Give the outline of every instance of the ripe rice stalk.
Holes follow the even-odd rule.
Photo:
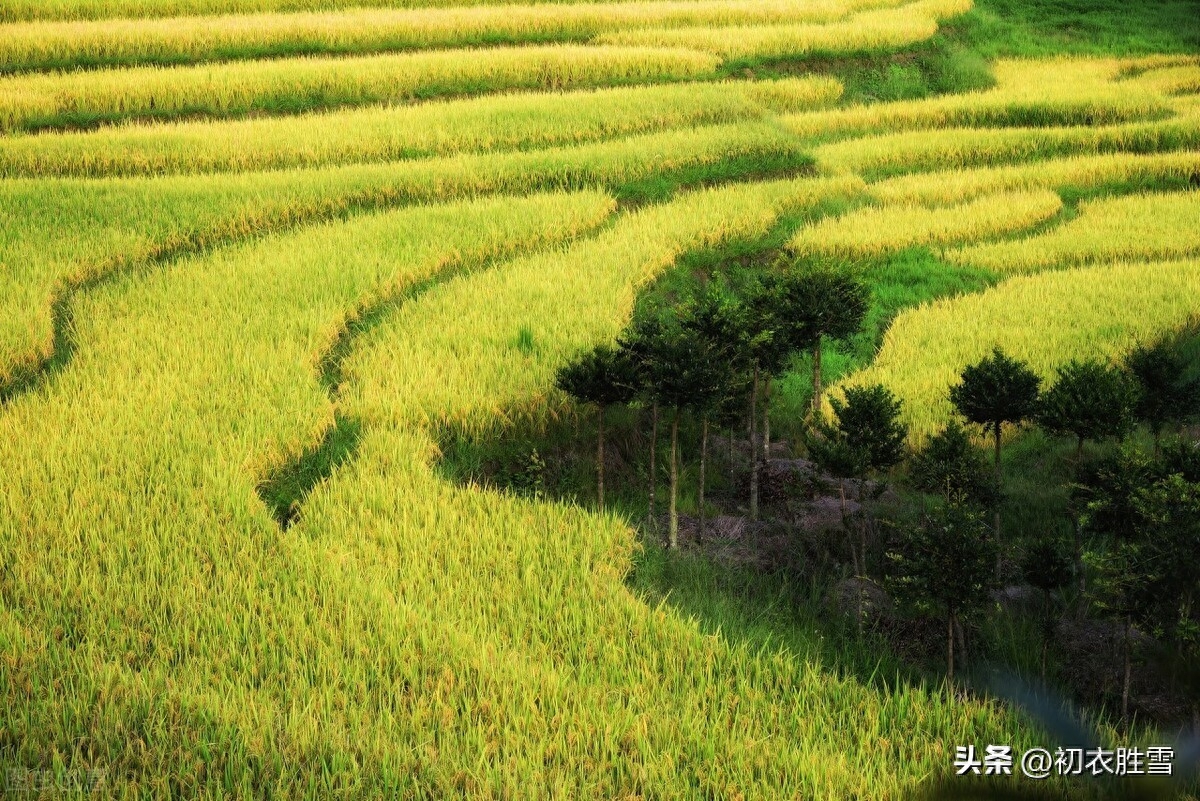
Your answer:
[[[1133,184],[1172,181],[1186,182],[1200,175],[1200,150],[1149,154],[1117,153],[1095,156],[1078,156],[1005,166],[953,170],[897,176],[869,185],[871,196],[886,204],[906,204],[945,205],[1004,191],[1044,189],[1087,189],[1109,184]]]
[[[518,194],[553,188],[617,187],[667,173],[702,169],[729,162],[795,161],[802,157],[794,139],[771,125],[760,124],[680,130],[577,147],[493,155],[468,155],[391,164],[245,174],[137,179],[81,180],[77,179],[11,180],[0,182],[0,348],[0,386],[52,356],[55,334],[55,304],[66,288],[155,259],[206,248],[293,225],[352,214],[358,211],[498,193]]]
[[[1161,261],[1200,255],[1200,192],[1150,193],[1083,201],[1076,218],[1036,236],[1008,241],[970,245],[945,251],[943,257],[954,263],[974,265],[999,272],[1026,272],[1051,268],[1121,261]]]
[[[943,170],[1033,161],[1072,154],[1147,153],[1200,148],[1200,114],[1191,113],[1180,117],[1154,122],[1129,123],[1097,127],[1085,126],[1039,128],[955,128],[887,134],[821,145],[814,150],[820,165],[831,171],[850,171],[877,177],[924,170]]]
[[[360,109],[284,118],[123,126],[88,132],[50,133],[0,138],[0,174],[12,176],[67,176],[94,177],[278,169],[441,156],[464,152],[491,152],[560,146],[696,125],[721,124],[762,117],[771,110],[791,110],[831,103],[841,94],[841,84],[830,78],[802,78],[763,82],[694,83],[550,93],[519,94],[435,102],[412,106]]]
[[[719,63],[715,56],[694,52],[656,48],[584,47],[569,44],[489,50],[455,50],[348,58],[300,58],[185,67],[142,67],[78,73],[34,74],[0,78],[0,131],[32,130],[140,119],[169,119],[199,115],[234,117],[255,113],[294,113],[307,110],[413,100],[514,89],[565,89],[692,79],[711,76]]]
[[[971,0],[921,0],[897,8],[863,12],[843,21],[823,24],[771,25],[746,25],[723,27],[670,28],[642,30],[625,30],[601,35],[596,41],[611,44],[683,48],[713,53],[730,60],[779,58],[828,53],[851,53],[895,49],[928,39],[936,33],[939,18],[964,13],[971,8]]]
[[[1062,201],[1055,192],[1047,190],[1028,190],[987,195],[960,204],[934,208],[913,204],[862,208],[838,217],[826,218],[800,229],[788,243],[789,249],[802,256],[816,255],[848,258],[875,257],[914,246],[941,245],[984,239],[1027,229],[1054,217],[1062,209]]]
[[[800,135],[817,139],[839,138],[858,133],[885,132],[967,126],[1031,126],[1094,125],[1168,116],[1174,108],[1172,101],[1153,89],[1118,79],[1131,62],[1118,59],[1055,59],[999,60],[993,67],[997,86],[984,90],[917,100],[865,104],[788,116],[783,121]]]
[[[91,21],[17,23],[7,26],[0,40],[0,73],[34,70],[150,64],[180,64],[308,54],[358,54],[486,45],[568,42],[583,43],[602,33],[653,27],[763,25],[830,22],[862,10],[900,4],[901,0],[639,0],[613,3],[483,5],[445,8],[362,8],[332,12],[276,13]]]

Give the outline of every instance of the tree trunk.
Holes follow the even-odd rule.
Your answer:
[[[678,430],[680,410],[676,407],[672,422],[671,440],[670,485],[669,516],[669,547],[675,550],[678,546],[678,520],[677,505],[678,483],[677,450]]]
[[[705,534],[705,495],[706,473],[707,449],[709,420],[706,414],[702,422],[701,456],[700,461],[698,496],[698,513],[697,542],[701,541]]]
[[[759,369],[756,364],[754,371],[750,408],[750,441],[749,445],[750,463],[750,518],[753,522],[758,520],[759,484],[759,471],[757,453],[756,426],[759,379]]]
[[[1154,458],[1157,459],[1161,454],[1161,426],[1156,426],[1153,428]]]
[[[862,577],[869,578],[867,562],[867,539],[868,535],[866,515],[864,502],[865,488],[865,479],[858,479],[857,484],[858,490],[857,494],[860,507],[860,518],[858,523],[860,538],[860,567]]]
[[[771,377],[769,374],[764,377],[763,410],[763,443],[762,456],[764,465],[768,463],[770,458],[770,422],[769,418],[771,391]]]
[[[652,411],[652,428],[650,448],[648,507],[648,519],[651,527],[654,527],[655,523],[656,479],[656,455],[658,420],[658,404],[655,400]]]
[[[1082,462],[1084,445],[1084,438],[1078,435],[1077,439],[1076,458],[1075,460],[1077,469]]]
[[[996,557],[995,574],[998,582],[1001,576],[1002,554],[1001,519],[1001,499],[997,498],[996,507],[994,511],[994,535],[996,542]],[[995,477],[998,494],[1001,494],[1002,482],[1001,455],[1001,424],[997,423],[994,429],[994,443]]]
[[[947,620],[947,682],[952,684],[954,676],[954,614],[950,613]]]
[[[605,409],[602,405],[599,410],[598,423],[597,462],[598,492],[598,505],[601,512],[604,507],[604,425]]]
[[[811,407],[814,414],[819,413],[821,409],[821,393],[822,389],[821,362],[821,353],[822,337],[818,336],[812,351],[812,398]]]
[[[735,485],[735,448],[734,441],[735,427],[731,425],[728,431],[729,439],[728,462],[728,467],[730,487],[733,488]]]
[[[1126,615],[1124,629],[1123,656],[1122,712],[1122,719],[1128,719],[1131,682],[1131,645],[1130,641],[1131,629],[1131,621]]]

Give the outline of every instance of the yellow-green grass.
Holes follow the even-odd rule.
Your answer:
[[[852,258],[875,257],[914,246],[945,245],[978,240],[1027,229],[1054,217],[1062,208],[1061,198],[1054,192],[1044,189],[1007,192],[983,196],[960,204],[934,208],[911,204],[863,208],[838,217],[826,218],[800,229],[787,244],[797,254]]]
[[[1134,185],[1168,181],[1187,181],[1200,174],[1200,151],[1143,154],[1118,153],[1095,156],[1077,156],[1008,166],[950,170],[892,177],[870,185],[869,192],[875,199],[888,204],[907,204],[916,203],[934,205],[956,203],[980,196],[1005,191],[1043,189],[1084,189],[1116,184]]]
[[[901,313],[894,321],[873,364],[849,378],[845,384],[883,383],[903,400],[903,416],[915,441],[936,431],[953,416],[948,394],[964,367],[986,356],[997,344],[1012,356],[1027,361],[1046,380],[1052,380],[1056,368],[1072,358],[1117,358],[1133,344],[1181,326],[1200,315],[1200,260],[1119,264],[1078,268],[1014,277],[982,293],[941,300]]]
[[[977,266],[999,272],[1032,271],[1056,267],[1128,260],[1158,261],[1200,255],[1200,191],[1178,193],[1152,193],[1091,200],[1081,203],[1077,217],[1048,231],[1028,238],[966,246],[945,251],[943,257],[952,262]]]
[[[487,50],[453,50],[347,58],[301,58],[182,67],[141,67],[77,73],[30,74],[0,78],[0,132],[131,119],[168,119],[196,115],[234,117],[254,113],[278,113],[515,89],[563,89],[605,85],[647,83],[711,76],[719,62],[715,56],[676,49],[636,47],[589,47],[570,44]]]
[[[508,43],[586,41],[603,32],[653,27],[830,22],[862,9],[898,4],[902,0],[642,0],[637,2],[482,6],[432,9],[357,9],[338,12],[187,17],[151,20],[122,19],[88,22],[34,22],[9,25],[0,39],[0,72],[65,67],[192,63],[240,58],[327,53],[364,53]]]
[[[518,94],[316,114],[292,118],[122,126],[89,132],[51,133],[0,138],[0,174],[20,176],[76,176],[85,177],[273,169],[391,160],[474,151],[506,151],[574,144],[685,126],[734,122],[764,116],[769,110],[791,110],[833,102],[841,93],[841,84],[832,78],[813,77],[764,82],[691,83],[553,93]]]
[[[1200,113],[1190,112],[1179,117],[1160,121],[1128,123],[1095,127],[1089,126],[998,128],[953,128],[893,133],[823,144],[812,150],[819,164],[829,171],[850,171],[880,177],[899,173],[1007,164],[1075,154],[1142,153],[1200,148]]]
[[[1131,81],[1154,91],[1169,94],[1194,94],[1200,92],[1200,64],[1193,63],[1160,68],[1148,71],[1139,75]]]
[[[0,419],[0,454],[18,462],[0,477],[0,543],[9,569],[0,614],[0,650],[7,669],[0,714],[15,743],[15,763],[35,765],[56,750],[65,769],[105,768],[111,792],[160,796],[180,785],[205,798],[271,793],[275,797],[376,796],[611,798],[653,792],[666,797],[901,797],[929,774],[949,771],[949,743],[980,739],[1030,746],[1036,736],[991,702],[950,700],[920,687],[884,692],[789,652],[759,651],[709,635],[665,607],[649,608],[624,586],[635,536],[623,522],[574,507],[447,485],[433,470],[435,427],[488,417],[494,409],[539,408],[555,368],[576,349],[613,337],[629,314],[633,293],[684,249],[764,233],[781,213],[855,188],[850,179],[719,189],[629,216],[601,235],[548,258],[533,256],[435,288],[411,301],[354,349],[336,407],[325,394],[313,365],[352,310],[390,284],[393,290],[454,260],[502,252],[570,233],[608,208],[603,198],[511,200],[392,214],[265,241],[101,289],[79,311],[79,362],[42,395],[24,397]],[[311,493],[298,524],[281,533],[252,490],[261,467],[316,440],[337,412],[360,420],[364,432],[355,457]],[[515,342],[524,325],[533,330],[531,350]],[[440,388],[430,369],[450,376]]]
[[[997,86],[986,90],[916,100],[863,104],[784,117],[785,124],[802,136],[816,138],[835,138],[861,133],[968,126],[1104,124],[1170,115],[1175,105],[1155,89],[1129,81],[1117,80],[1131,62],[1118,59],[1057,59],[999,60],[993,67]]]
[[[760,163],[801,158],[794,139],[772,125],[725,125],[674,131],[576,147],[493,155],[468,155],[390,164],[261,173],[147,179],[13,179],[0,182],[0,365],[0,386],[50,356],[54,346],[53,305],[64,288],[127,266],[304,221],[348,213],[358,209],[501,192],[519,193],[548,188],[616,187],[673,171],[701,168],[735,160]]]
[[[970,9],[972,0],[921,0],[896,8],[863,12],[845,20],[823,24],[759,25],[621,30],[599,36],[596,41],[611,44],[683,48],[714,53],[731,60],[784,58],[815,54],[852,53],[896,49],[928,39],[937,32],[939,17],[964,13]]]

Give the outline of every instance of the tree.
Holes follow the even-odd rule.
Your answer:
[[[819,420],[806,441],[811,456],[822,469],[841,480],[851,479],[859,481],[859,501],[863,500],[862,483],[869,472],[888,470],[903,459],[907,427],[900,419],[901,403],[886,387],[877,384],[863,387],[850,387],[845,390],[845,400],[831,399],[835,422]],[[851,552],[858,575],[866,575],[867,569],[865,526],[860,533],[861,549],[857,557],[851,544]],[[845,518],[845,491],[842,486],[843,514]]]
[[[1053,636],[1054,624],[1058,607],[1054,602],[1054,593],[1070,583],[1072,567],[1070,559],[1061,544],[1049,537],[1033,543],[1026,552],[1022,567],[1026,582],[1043,593],[1042,616],[1042,642],[1040,660],[1040,670],[1042,681],[1046,678],[1047,653]]]
[[[649,334],[645,328],[640,339],[639,351],[646,390],[655,404],[672,409],[668,543],[671,548],[678,547],[678,521],[679,425],[684,408],[704,408],[723,393],[729,385],[730,361],[721,357],[726,345],[718,340],[709,338],[706,327],[714,323],[707,315],[712,308],[684,307],[681,312],[665,315]]]
[[[740,334],[737,338],[736,363],[751,374],[751,391],[749,407],[749,441],[751,458],[750,487],[750,518],[757,521],[758,515],[760,463],[758,456],[757,421],[760,398],[759,390],[764,375],[768,377],[782,370],[792,349],[786,333],[784,319],[780,313],[780,273],[768,271],[760,275],[744,291],[740,319]],[[769,421],[764,413],[763,432],[763,451],[769,449]],[[769,382],[765,394],[769,393]]]
[[[1182,686],[1191,702],[1194,728],[1200,734],[1200,482],[1166,464],[1167,475],[1135,494],[1134,505],[1141,518],[1141,552],[1144,558],[1143,572],[1147,574],[1146,591],[1136,596],[1134,614],[1158,638],[1166,643],[1172,678],[1177,687]]]
[[[940,613],[946,619],[947,641],[947,681],[953,681],[955,665],[954,650],[954,632],[961,620],[984,605],[995,582],[990,568],[994,558],[995,543],[980,513],[957,499],[947,503],[940,503],[927,512],[921,524],[910,530],[899,546],[888,554],[897,571],[894,582],[897,593],[921,609]]]
[[[1036,410],[1039,395],[1040,379],[1023,363],[1008,356],[997,346],[991,355],[963,370],[960,383],[950,389],[950,400],[962,416],[970,422],[979,425],[992,434],[994,441],[994,468],[997,488],[1002,489],[1001,454],[1002,429],[1005,424],[1017,424],[1031,417]],[[999,556],[999,544],[1001,527],[1000,508],[998,503],[994,511],[994,525],[997,543],[997,575],[1000,569]]]
[[[618,341],[618,346],[635,371],[637,378],[638,394],[649,400],[651,404],[651,431],[649,453],[648,482],[648,511],[647,520],[649,525],[655,526],[656,492],[657,486],[656,459],[658,440],[658,424],[659,412],[657,400],[649,390],[649,385],[653,379],[649,361],[652,345],[661,334],[662,323],[657,313],[635,318],[631,326]]]
[[[1131,426],[1137,387],[1122,371],[1097,361],[1072,360],[1058,370],[1058,377],[1054,384],[1041,395],[1035,416],[1038,424],[1052,433],[1073,435],[1077,439],[1076,462],[1082,461],[1083,447],[1086,440],[1100,441],[1106,437],[1123,437]]]
[[[1137,345],[1126,357],[1125,366],[1137,384],[1139,390],[1133,409],[1135,419],[1146,424],[1154,437],[1155,453],[1159,452],[1162,432],[1168,425],[1180,425],[1200,415],[1200,379],[1186,377],[1188,360],[1169,338],[1163,338],[1149,345]]]
[[[791,279],[780,287],[779,302],[782,316],[793,323],[786,335],[793,347],[810,349],[812,359],[812,410],[819,413],[821,406],[822,382],[821,348],[825,339],[844,340],[858,332],[868,311],[870,296],[869,289],[860,279],[847,270],[825,265],[821,266],[796,266],[789,274]]]
[[[607,345],[600,345],[590,351],[584,352],[560,368],[556,377],[556,386],[578,402],[594,404],[598,409],[597,466],[597,492],[599,509],[604,507],[604,451],[605,437],[604,426],[606,410],[613,405],[627,403],[636,395],[638,378],[636,368],[627,351]]]
[[[994,477],[983,455],[974,445],[965,429],[953,419],[942,431],[932,437],[913,459],[910,474],[913,486],[921,491],[942,495],[948,500],[953,497],[962,497],[984,509],[992,509],[1000,500]]]
[[[710,420],[728,413],[729,399],[738,389],[739,333],[743,326],[744,308],[718,285],[710,285],[681,312],[681,324],[694,345],[691,368],[694,372],[693,392],[687,404],[701,419],[701,453],[698,486],[698,516],[697,539],[705,535],[705,502],[708,437]]]

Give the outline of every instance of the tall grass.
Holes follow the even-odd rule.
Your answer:
[[[1032,237],[1001,242],[971,245],[946,251],[943,257],[952,262],[977,266],[999,272],[1030,271],[1055,267],[1092,264],[1122,260],[1160,261],[1200,255],[1200,191],[1182,193],[1157,193],[1098,199],[1081,202],[1078,216],[1062,225]]]
[[[1015,277],[981,293],[942,300],[900,313],[885,336],[883,345],[873,364],[846,380],[847,385],[883,382],[904,401],[903,414],[914,440],[923,438],[948,421],[952,414],[948,393],[964,367],[984,357],[998,344],[1013,356],[1028,362],[1046,380],[1052,379],[1055,368],[1072,358],[1118,357],[1135,342],[1180,327],[1200,313],[1200,260],[1170,262],[1113,264]]]
[[[977,129],[973,128],[953,128],[888,134],[821,145],[814,150],[820,164],[829,170],[848,170],[879,177],[920,170],[941,170],[1034,161],[1054,157],[1077,154],[1130,153],[1149,153],[1200,148],[1200,113],[1189,113],[1180,117],[1154,122],[1128,123],[1095,127],[1089,126]]]
[[[129,266],[306,221],[332,217],[367,208],[434,201],[492,193],[520,193],[552,188],[619,187],[690,169],[701,177],[723,164],[760,169],[765,166],[800,165],[803,159],[794,140],[771,125],[710,127],[662,133],[584,146],[495,155],[468,155],[404,163],[295,171],[154,179],[54,180],[11,180],[0,183],[0,306],[0,385],[36,368],[54,349],[54,304],[65,288]]]
[[[1200,173],[1200,151],[1145,154],[1118,153],[1095,156],[1078,156],[1006,166],[951,170],[898,176],[872,184],[869,189],[872,196],[886,203],[950,204],[997,192],[1026,189],[1085,189],[1116,184],[1131,185],[1160,183],[1165,181],[1186,182]]]
[[[1200,63],[1193,63],[1155,69],[1143,73],[1132,79],[1134,83],[1165,94],[1194,94],[1200,92]]]
[[[827,218],[799,230],[788,243],[789,248],[801,255],[820,255],[851,258],[876,257],[915,246],[944,245],[976,240],[1027,229],[1055,216],[1063,206],[1057,193],[1047,190],[1029,190],[988,195],[960,204],[936,208],[913,205],[897,205],[863,208],[839,217]]]
[[[87,177],[291,168],[445,155],[466,151],[507,151],[567,145],[686,126],[734,122],[762,117],[769,109],[792,110],[833,102],[842,90],[835,79],[814,77],[764,82],[693,83],[580,91],[507,95],[394,107],[351,110],[292,118],[125,126],[84,133],[52,133],[0,138],[0,174],[28,176],[74,176]]]
[[[1000,60],[992,67],[997,85],[990,89],[916,100],[863,104],[785,117],[786,124],[800,135],[816,138],[837,138],[853,134],[966,126],[1025,126],[1096,125],[1165,116],[1174,110],[1171,101],[1154,89],[1118,79],[1133,62],[1119,59],[1050,59]]]
[[[952,16],[970,10],[971,0],[920,0],[892,9],[866,11],[842,21],[824,24],[770,25],[745,25],[721,27],[666,28],[642,30],[635,29],[603,34],[597,40],[609,44],[672,47],[715,53],[728,60],[774,59],[815,54],[850,53],[897,49],[930,38],[937,32],[939,16]]]
[[[36,74],[0,78],[0,131],[30,130],[132,119],[170,119],[201,114],[231,118],[252,113],[289,113],[322,108],[422,99],[512,89],[561,89],[688,79],[713,75],[719,59],[707,54],[658,48],[547,46],[490,50],[460,50],[350,58],[305,58],[174,68],[145,67],[80,73]]]
[[[336,53],[349,54],[485,45],[560,42],[584,42],[604,32],[652,27],[829,22],[863,9],[897,4],[902,0],[637,0],[633,2],[481,6],[437,9],[358,9],[339,12],[188,17],[151,20],[118,19],[95,22],[38,22],[10,25],[0,39],[0,73],[35,69],[194,63],[244,58]]]

